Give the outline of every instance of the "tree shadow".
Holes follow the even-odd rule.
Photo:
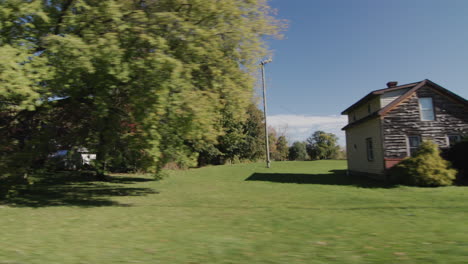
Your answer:
[[[280,183],[312,184],[327,185],[334,185],[355,186],[365,188],[393,188],[395,185],[382,181],[375,180],[364,176],[351,175],[347,175],[345,170],[329,170],[330,173],[318,174],[304,174],[282,173],[254,173],[245,180],[248,181],[264,181]]]
[[[155,179],[142,178],[123,176],[112,176],[114,177],[110,177],[106,182],[114,183],[119,184],[133,184],[137,183],[146,182],[155,181]]]
[[[124,186],[120,184],[132,184],[140,182],[153,181],[152,179],[133,177],[110,176],[107,181],[103,182],[96,181],[94,177],[85,173],[80,174],[74,173],[57,173],[38,182],[30,186],[21,186],[16,189],[16,194],[6,199],[0,203],[15,207],[34,207],[67,206],[90,207],[113,206],[132,206],[129,204],[120,203],[111,199],[112,197],[133,196],[142,196],[150,194],[155,194],[159,193],[151,188],[143,188]]]
[[[105,180],[101,180],[96,176],[95,172],[89,171],[58,171],[60,172],[49,173],[44,175],[39,183],[45,185],[50,185],[71,184],[85,182],[91,182],[96,181],[112,183],[121,184],[131,184],[143,182],[156,181],[152,178],[134,177],[117,175],[115,176],[105,176]]]

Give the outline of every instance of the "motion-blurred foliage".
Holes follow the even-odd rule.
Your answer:
[[[278,36],[285,24],[277,19],[265,0],[236,0],[228,1],[206,0],[155,0],[139,1],[117,0],[58,0],[42,1],[0,0],[0,166],[4,172],[23,175],[40,164],[54,151],[76,147],[85,147],[98,155],[95,166],[100,173],[130,163],[132,168],[156,171],[170,161],[186,167],[196,165],[200,153],[215,149],[228,152],[213,154],[232,156],[236,149],[226,150],[219,145],[232,140],[245,150],[245,140],[249,140],[246,118],[247,107],[251,104],[258,60],[268,54],[265,36]],[[256,149],[251,156],[258,156]]]

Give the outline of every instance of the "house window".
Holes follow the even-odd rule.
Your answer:
[[[424,121],[431,121],[435,120],[435,118],[433,104],[432,98],[428,97],[424,98],[419,98],[419,104],[421,116],[421,120]]]
[[[353,121],[356,121],[356,115],[357,114],[353,113]]]
[[[367,109],[367,110],[370,115],[371,111],[371,106],[372,105],[368,104]]]
[[[366,141],[367,157],[368,161],[372,161],[374,160],[373,145],[372,138],[367,138]]]
[[[448,140],[448,144],[450,147],[454,145],[458,142],[461,141],[461,136],[459,135],[449,135],[447,136]]]
[[[420,136],[408,136],[408,151],[410,156],[413,156],[415,152],[416,152],[419,147],[421,143],[421,139]]]

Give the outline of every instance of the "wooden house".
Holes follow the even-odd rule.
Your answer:
[[[341,113],[348,116],[348,123],[343,129],[346,133],[348,164],[349,173],[362,174],[367,174],[372,177],[384,178],[386,170],[412,154],[419,146],[422,141],[431,140],[435,142],[442,148],[447,148],[468,134],[468,101],[435,83],[427,79],[422,81],[398,86],[396,82],[389,82],[386,89],[374,90]]]

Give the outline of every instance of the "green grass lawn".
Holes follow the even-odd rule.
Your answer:
[[[160,181],[153,181],[151,177],[132,175],[115,176],[108,182],[93,182],[84,177],[69,177],[66,182],[61,174],[52,182],[40,184],[16,198],[5,201],[0,207],[0,264],[107,263],[305,263],[468,263],[468,187],[418,188],[414,187],[386,186],[379,183],[347,177],[344,173],[346,161],[316,161],[312,162],[275,162],[269,170],[263,164],[245,164],[209,167],[184,171],[170,171],[168,177]]]

